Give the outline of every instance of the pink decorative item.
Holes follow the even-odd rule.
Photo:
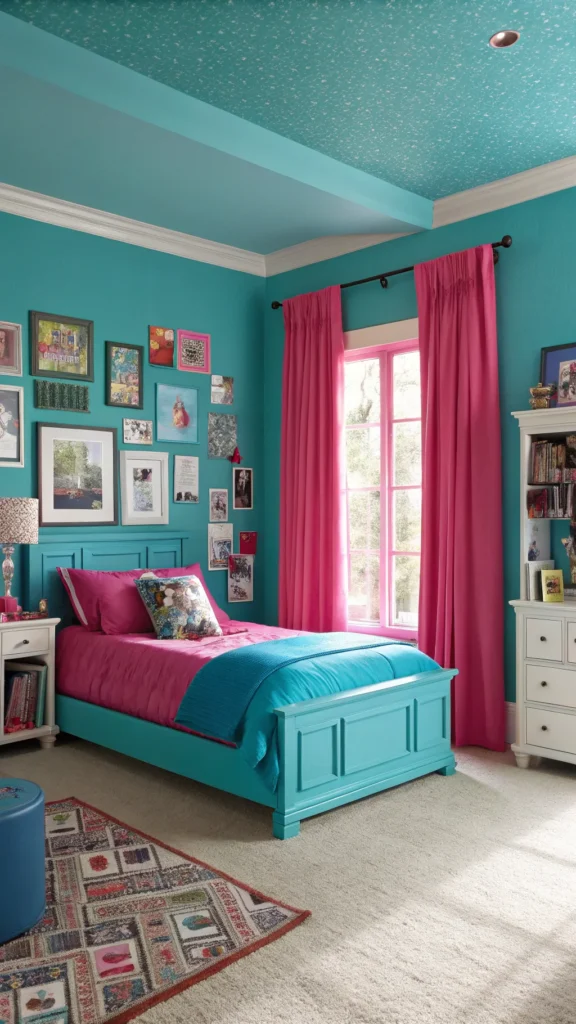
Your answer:
[[[501,448],[494,266],[492,246],[485,245],[415,266],[421,361],[423,474],[421,582],[419,609],[419,648],[445,667],[457,667],[460,673],[454,681],[453,735],[456,746],[476,745],[496,750],[505,750],[505,714],[503,668],[503,605]]]
[[[241,455],[238,447],[235,447],[232,455],[227,456],[228,460],[233,464],[239,464],[242,462],[243,458]]]
[[[183,330],[178,330],[177,335],[177,366],[179,370],[204,373],[210,373],[210,335]]]
[[[284,354],[281,459],[279,621],[283,627],[316,631],[343,631],[347,626],[344,517],[341,502],[343,483],[343,434],[344,346],[340,290],[337,286],[284,301],[283,308],[286,341]]]

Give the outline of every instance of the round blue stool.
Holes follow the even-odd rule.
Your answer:
[[[41,918],[45,909],[45,844],[44,793],[35,783],[20,779],[0,778],[0,943],[7,942],[34,926]]]

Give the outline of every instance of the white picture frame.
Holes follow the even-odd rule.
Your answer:
[[[252,510],[254,507],[254,471],[252,468],[240,466],[233,466],[232,472],[233,476],[232,487],[233,510]]]
[[[0,468],[24,468],[24,388],[20,386],[7,385],[0,383]]]
[[[209,521],[212,523],[223,523],[228,521],[229,507],[228,488],[209,488]]]
[[[233,566],[228,568],[228,603],[241,603],[253,601],[254,563],[254,555],[248,554],[232,554],[231,559]]]
[[[208,567],[210,571],[226,571],[228,568],[228,558],[232,554],[233,546],[233,523],[208,524]]]
[[[147,450],[121,450],[120,458],[122,525],[154,525],[169,524],[168,465],[169,453]]]
[[[22,376],[22,325],[6,321],[0,321],[0,375],[9,375]]]

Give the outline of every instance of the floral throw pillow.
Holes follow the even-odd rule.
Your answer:
[[[134,581],[151,619],[157,636],[161,639],[183,639],[222,635],[222,630],[218,622],[202,584],[195,575],[166,578],[151,578],[141,577]]]

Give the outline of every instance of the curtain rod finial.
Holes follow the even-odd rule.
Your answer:
[[[274,300],[271,304],[271,308],[274,310],[281,308],[282,304],[278,301]]]
[[[512,245],[512,236],[508,235],[504,235],[502,239],[501,244],[503,247],[508,248]]]

